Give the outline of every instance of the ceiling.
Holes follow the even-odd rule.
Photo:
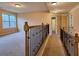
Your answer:
[[[73,8],[79,4],[79,2],[56,2],[56,5],[52,5],[51,3],[47,3],[48,9],[51,11],[49,12],[58,13],[67,13]]]
[[[46,5],[46,3],[42,2],[0,2],[0,8],[4,9],[18,13],[24,13],[31,12],[35,12],[48,11],[48,9]],[[15,4],[21,4],[23,6],[18,8],[16,6],[15,8]]]
[[[79,2],[57,2],[57,4],[55,5],[51,5],[51,3],[49,2],[0,2],[0,8],[2,9],[6,9],[6,10],[18,13],[23,13],[34,12],[38,12],[49,11],[55,13],[67,13],[68,12],[77,5],[79,4]],[[16,3],[23,5],[22,6],[18,8],[16,7],[15,6]]]

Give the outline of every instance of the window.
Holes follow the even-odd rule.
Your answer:
[[[17,20],[16,15],[17,17],[16,13],[10,12],[5,10],[1,10],[0,15],[0,36],[8,34],[14,33],[18,31],[18,27],[16,26],[17,24],[16,18]]]
[[[2,14],[2,23],[3,27],[2,25],[3,29],[9,28],[9,16],[6,14]]]
[[[2,25],[3,29],[14,28],[16,28],[16,16],[11,14],[6,13],[4,14],[3,12],[2,17]]]
[[[16,17],[14,15],[10,15],[10,28],[15,28],[16,26]]]

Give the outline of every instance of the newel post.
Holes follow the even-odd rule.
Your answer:
[[[28,36],[29,26],[27,22],[26,21],[24,25],[25,37],[25,56],[28,56],[29,54],[29,43]]]
[[[79,40],[78,33],[75,33],[75,39],[74,50],[74,55],[77,56],[78,56],[78,44]]]

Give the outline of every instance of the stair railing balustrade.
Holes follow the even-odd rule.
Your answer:
[[[28,56],[32,56],[36,55],[40,48],[42,44],[48,35],[49,33],[49,25],[48,24],[46,25],[41,24],[43,25],[30,26],[28,26],[28,24],[23,25],[25,26],[24,29],[28,28],[27,29],[26,31],[25,29],[25,39],[26,37],[25,42],[25,55]],[[29,29],[29,30],[28,31],[28,29]]]
[[[73,56],[78,56],[78,46],[79,38],[78,33],[75,33],[75,36],[72,35],[67,32],[65,28],[61,28],[63,29],[60,29],[60,36],[61,40],[63,43],[65,47],[68,54],[68,55]]]

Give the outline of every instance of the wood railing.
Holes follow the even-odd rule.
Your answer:
[[[28,56],[32,56],[36,55],[42,44],[46,38],[49,33],[49,25],[47,25],[49,24],[45,25],[41,24],[43,25],[32,26],[28,26],[28,24],[26,24],[24,25],[25,35],[25,39],[26,37],[25,44],[25,55]],[[27,23],[27,22],[26,21],[26,23]]]
[[[70,34],[63,29],[60,29],[60,37],[65,47],[68,54],[68,55],[73,56],[78,56],[78,47],[79,37],[77,33],[75,33],[75,36],[70,35]]]

